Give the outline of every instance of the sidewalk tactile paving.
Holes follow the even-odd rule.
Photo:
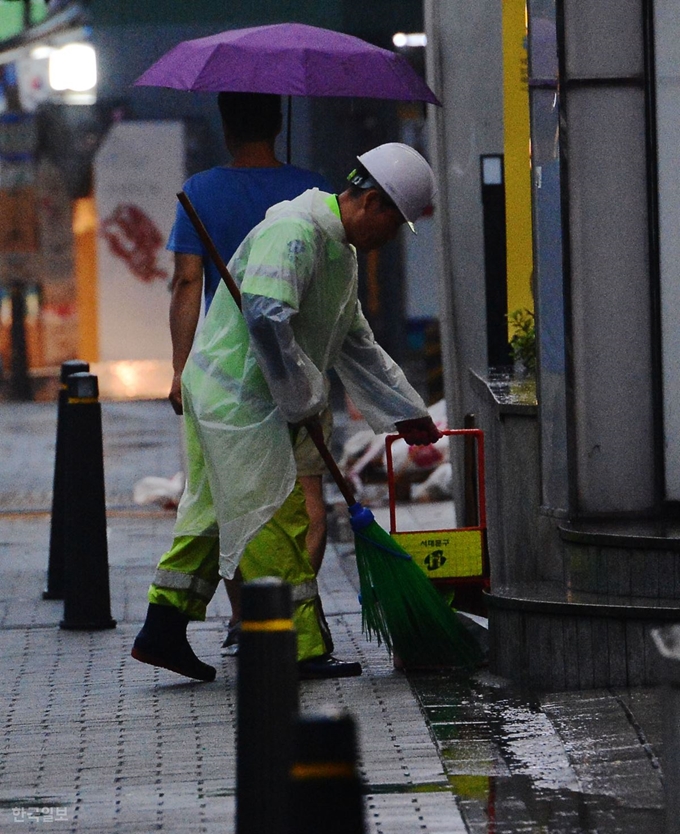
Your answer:
[[[191,628],[191,640],[200,656],[218,665],[218,680],[210,686],[186,681],[168,672],[136,663],[128,651],[139,624],[120,624],[117,629],[92,632],[62,631],[59,627],[0,631],[0,647],[11,665],[0,686],[8,704],[0,776],[0,813],[8,813],[7,802],[49,802],[51,807],[67,808],[71,831],[110,830],[210,831],[218,823],[227,831],[233,824],[235,781],[235,751],[234,746],[236,659],[218,657],[223,623],[213,619]],[[385,791],[440,790],[447,785],[441,763],[406,677],[394,669],[384,648],[365,642],[359,634],[360,613],[330,617],[340,656],[359,657],[365,669],[361,678],[303,682],[300,687],[301,711],[311,711],[329,704],[349,710],[357,720],[361,749],[360,770],[368,790],[382,792],[369,819],[372,831],[382,831],[396,803],[401,803],[415,823],[419,813],[407,794],[395,794],[391,805]],[[457,814],[450,792],[429,798]],[[421,827],[416,830],[439,832],[440,828]]]
[[[331,619],[337,655],[342,658],[359,658],[365,672],[360,678],[307,682],[300,690],[301,710],[308,713],[329,704],[349,710],[357,722],[360,751],[360,771],[367,786],[384,784],[407,786],[446,782],[446,777],[423,716],[413,695],[408,679],[402,673],[395,670],[385,649],[363,639],[360,634],[362,616],[358,613]]]
[[[173,476],[180,467],[179,423],[164,402],[103,404],[111,615],[119,622],[117,628],[93,632],[60,631],[63,603],[42,600],[48,560],[56,407],[43,404],[3,404],[0,410],[0,652],[4,660],[0,696],[5,708],[0,724],[0,831],[18,831],[15,820],[29,829],[132,834],[160,831],[170,834],[233,834],[235,826],[235,775],[236,659],[219,656],[229,604],[222,586],[211,603],[207,622],[190,627],[190,639],[200,657],[217,666],[219,678],[212,684],[196,683],[134,661],[128,653],[146,610],[146,591],[158,558],[172,541],[173,513],[131,507],[133,484],[146,475]],[[330,546],[320,577],[321,593],[340,659],[360,659],[364,669],[362,677],[332,681],[301,682],[300,707],[305,713],[327,706],[346,708],[357,722],[361,776],[364,782],[367,834],[512,834],[539,830],[559,834],[626,834],[663,830],[663,794],[660,770],[662,725],[656,692],[650,689],[527,696],[485,672],[471,678],[443,673],[407,676],[393,668],[386,650],[361,636],[356,567],[351,543]]]
[[[427,834],[466,834],[467,830],[457,807],[455,799],[451,793],[420,793],[416,796],[405,794],[393,794],[371,795],[367,797],[366,821],[370,831],[376,834],[390,834],[397,830],[413,832],[427,832]]]

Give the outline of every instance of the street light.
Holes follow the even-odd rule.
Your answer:
[[[93,90],[97,83],[97,66],[95,49],[89,44],[83,43],[70,43],[49,52],[49,68],[48,75],[50,87],[56,91],[67,91],[82,93]]]
[[[395,47],[399,48],[410,47],[425,47],[427,43],[427,37],[425,33],[407,33],[399,32],[394,34],[392,40]]]

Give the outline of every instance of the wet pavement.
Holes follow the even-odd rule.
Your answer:
[[[173,515],[156,507],[138,508],[131,499],[134,483],[146,475],[173,476],[181,467],[178,422],[164,402],[103,404],[111,605],[117,628],[91,632],[61,631],[62,602],[42,600],[47,565],[56,409],[49,404],[0,404],[0,642],[4,666],[0,689],[3,705],[0,768],[0,832],[23,830],[19,826],[77,832],[234,832],[235,774],[234,723],[236,660],[219,656],[228,604],[221,588],[211,604],[206,622],[191,627],[191,639],[200,657],[219,668],[213,684],[194,683],[132,661],[128,651],[146,611],[145,591],[157,559],[171,539]],[[361,659],[365,675],[355,679],[301,683],[300,704],[304,713],[328,704],[347,708],[358,722],[367,824],[369,834],[447,834],[493,832],[618,833],[663,831],[660,692],[650,688],[542,694],[521,692],[484,669],[472,676],[449,672],[403,674],[395,670],[383,649],[363,639],[351,544],[333,542],[319,580],[339,656]]]
[[[416,681],[416,688],[469,832],[626,832],[663,830],[663,795],[658,753],[660,735],[658,693],[651,690],[628,692],[604,691],[542,695],[515,692],[503,681],[479,674],[472,681],[429,678]]]

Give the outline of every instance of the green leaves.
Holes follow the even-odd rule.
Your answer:
[[[536,369],[536,338],[534,313],[526,308],[516,310],[506,316],[513,333],[510,339],[510,345],[513,361],[524,366],[528,373],[534,373]]]

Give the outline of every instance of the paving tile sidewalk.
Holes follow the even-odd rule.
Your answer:
[[[0,405],[0,649],[4,663],[0,694],[3,704],[0,768],[0,832],[22,830],[18,825],[75,832],[229,832],[234,830],[234,773],[235,660],[218,655],[229,604],[221,588],[211,605],[207,622],[193,627],[190,636],[199,656],[219,667],[214,684],[193,683],[133,661],[128,650],[146,610],[145,591],[157,559],[172,537],[172,514],[134,508],[131,498],[133,482],[147,474],[171,476],[180,468],[177,423],[163,403],[104,404],[110,582],[115,629],[91,633],[59,630],[62,603],[42,600],[47,562],[55,409],[42,405]],[[323,598],[340,657],[360,657],[366,673],[359,679],[301,683],[300,708],[308,712],[326,704],[347,707],[358,721],[368,830],[371,834],[457,834],[463,832],[662,832],[661,729],[656,690],[523,694],[483,671],[471,678],[450,674],[405,675],[394,670],[384,650],[362,638],[351,548],[332,544],[320,578]]]
[[[191,628],[191,639],[200,657],[218,667],[218,679],[212,684],[192,683],[168,672],[139,664],[128,653],[146,609],[146,590],[158,557],[171,541],[173,518],[168,512],[134,509],[130,498],[135,480],[148,474],[171,476],[180,466],[176,424],[163,403],[104,405],[104,439],[108,505],[108,551],[112,612],[117,628],[91,632],[61,631],[62,602],[43,600],[49,539],[49,516],[55,411],[47,406],[0,406],[6,489],[0,497],[0,645],[6,673],[0,677],[0,696],[7,706],[4,718],[0,770],[0,832],[16,823],[47,825],[73,831],[234,831],[234,778],[235,658],[220,658],[219,650],[229,607],[222,588],[211,604],[207,621]],[[393,669],[385,650],[361,638],[360,611],[348,552],[330,547],[321,578],[323,598],[340,657],[359,657],[366,673],[358,679],[301,683],[300,706],[306,713],[327,705],[347,707],[357,719],[361,748],[361,774],[367,786],[367,813],[371,832],[462,832],[466,831],[430,731],[406,677]],[[429,791],[425,800],[416,791]]]
[[[6,668],[0,686],[3,701],[7,704],[0,771],[0,830],[5,831],[20,810],[52,809],[66,814],[72,831],[233,831],[235,759],[234,738],[236,660],[218,655],[227,606],[223,592],[219,592],[206,623],[193,626],[190,636],[199,656],[218,667],[218,679],[212,684],[191,683],[172,674],[136,663],[128,652],[144,613],[146,589],[157,554],[171,536],[172,519],[153,513],[139,519],[120,512],[109,517],[109,552],[112,613],[119,623],[115,629],[90,632],[63,631],[57,626],[62,615],[60,602],[42,600],[49,527],[47,515],[0,516],[0,539],[8,544],[11,558],[3,557],[0,645]],[[306,682],[300,685],[301,710],[308,712],[329,705],[348,708],[357,718],[361,743],[361,771],[369,792],[367,799],[372,831],[464,832],[465,828],[449,787],[440,757],[406,677],[393,669],[383,649],[362,640],[357,596],[345,574],[338,554],[331,546],[321,585],[339,656],[360,658],[366,672],[362,678],[336,681]],[[434,792],[425,803],[412,801],[422,789]]]

